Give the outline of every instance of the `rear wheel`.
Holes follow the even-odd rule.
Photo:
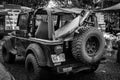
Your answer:
[[[47,78],[46,77],[46,73],[47,73],[44,69],[39,66],[37,61],[34,55],[32,54],[28,54],[28,55],[25,62],[25,67],[28,74],[28,79],[31,80],[46,80]]]
[[[8,51],[4,46],[2,49],[2,54],[4,62],[9,63],[14,63],[15,61],[16,56],[10,52],[8,52]]]

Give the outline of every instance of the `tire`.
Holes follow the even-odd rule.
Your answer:
[[[120,47],[117,52],[117,61],[116,59],[117,63],[120,63]]]
[[[30,53],[30,54],[27,55],[25,63],[25,68],[28,74],[28,79],[31,80],[46,80],[46,76],[45,78],[46,74],[46,71],[38,65],[38,63],[34,55]]]
[[[2,35],[0,35],[0,40],[2,40],[4,36]]]
[[[90,27],[92,28],[84,28],[81,30],[80,31],[81,34],[79,34],[75,35],[75,36],[72,43],[72,53],[76,60],[80,61],[84,63],[88,63],[89,64],[98,62],[102,57],[105,44],[105,41],[101,32],[101,31],[94,27]]]
[[[2,54],[4,62],[9,63],[14,63],[15,61],[16,55],[15,55],[10,52],[8,52],[8,51],[4,46],[2,49]]]

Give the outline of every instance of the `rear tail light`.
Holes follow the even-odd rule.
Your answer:
[[[59,63],[66,61],[65,58],[65,54],[63,52],[63,46],[62,45],[58,45],[54,47],[54,52],[56,53],[51,55],[51,56],[53,63],[56,63],[54,64]]]
[[[63,51],[63,46],[59,45],[57,46],[55,46],[54,50],[56,54],[62,53]]]

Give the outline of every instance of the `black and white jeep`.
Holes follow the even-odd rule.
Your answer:
[[[90,11],[91,10],[86,10],[75,8],[70,8],[72,9],[66,8],[39,8],[37,10],[25,13],[21,13],[19,14],[17,26],[19,26],[19,30],[16,30],[15,32],[8,36],[4,39],[5,41],[2,47],[2,53],[4,61],[9,63],[13,63],[15,60],[16,55],[20,55],[25,57],[25,67],[28,73],[30,80],[35,80],[41,78],[47,78],[44,76],[46,76],[49,70],[50,70],[56,73],[64,73],[77,72],[85,70],[87,70],[91,72],[94,72],[98,67],[103,54],[105,40],[104,40],[102,32],[98,29],[97,19],[94,12]]]

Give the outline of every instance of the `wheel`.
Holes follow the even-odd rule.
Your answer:
[[[26,58],[25,64],[25,68],[28,74],[28,79],[31,80],[46,80],[46,76],[45,78],[47,72],[42,68],[39,66],[37,61],[34,55],[32,54],[28,54],[28,56]]]
[[[99,61],[102,57],[104,49],[105,43],[105,41],[102,34],[98,29],[93,27],[94,28],[84,28],[83,30],[79,30],[81,31],[80,33],[82,34],[75,35],[75,37],[72,43],[72,53],[76,60],[80,61],[84,63],[95,63]]]
[[[2,49],[2,54],[4,62],[9,63],[14,63],[15,61],[16,56],[10,52],[8,52],[8,51],[4,46]]]
[[[117,63],[120,63],[120,47],[117,52]]]

